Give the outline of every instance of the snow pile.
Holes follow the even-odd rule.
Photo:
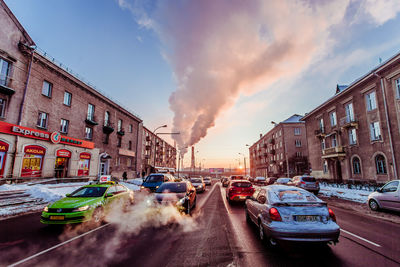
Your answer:
[[[35,185],[30,188],[25,192],[34,198],[43,200],[45,202],[53,202],[65,197],[65,195],[72,192],[82,186],[83,185],[79,185],[64,187],[54,188],[42,186]]]
[[[141,178],[136,178],[131,180],[128,182],[136,185],[141,186],[143,182],[143,179]]]
[[[362,190],[343,188],[338,188],[327,185],[324,185],[320,184],[320,191],[319,193],[327,197],[335,197],[352,201],[362,203],[366,203],[368,198],[368,195],[372,193],[371,192],[366,190]]]
[[[139,191],[140,189],[140,185],[133,184],[129,182],[121,182],[119,183],[134,191]]]

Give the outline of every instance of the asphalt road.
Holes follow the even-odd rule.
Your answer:
[[[103,225],[98,228],[82,225],[72,228],[51,228],[41,225],[39,221],[40,213],[21,216],[0,222],[0,265],[5,266],[20,262],[17,266],[74,266],[78,265],[97,266],[304,266],[400,266],[400,225],[357,214],[350,211],[332,206],[342,230],[340,241],[336,246],[320,246],[300,244],[286,244],[277,250],[270,250],[259,241],[256,228],[246,223],[242,204],[230,205],[225,201],[225,188],[214,182],[205,193],[198,195],[196,208],[191,216],[178,217],[169,211],[161,214],[145,214],[137,211],[142,207],[136,207],[129,216],[121,215],[118,222]],[[171,219],[176,222],[170,224]]]

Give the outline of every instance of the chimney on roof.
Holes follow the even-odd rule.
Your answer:
[[[262,134],[260,134],[260,138],[262,138]]]

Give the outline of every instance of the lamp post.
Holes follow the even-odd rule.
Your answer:
[[[246,177],[246,158],[244,154],[240,153],[238,153],[238,154],[243,156],[244,158],[244,174]]]

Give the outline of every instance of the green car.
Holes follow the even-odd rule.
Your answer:
[[[102,183],[83,186],[65,197],[45,207],[42,213],[40,222],[44,224],[71,224],[92,221],[95,223],[100,223],[103,219],[106,213],[110,211],[110,209],[117,207],[117,205],[133,203],[133,191],[124,186],[110,181],[106,183]]]

